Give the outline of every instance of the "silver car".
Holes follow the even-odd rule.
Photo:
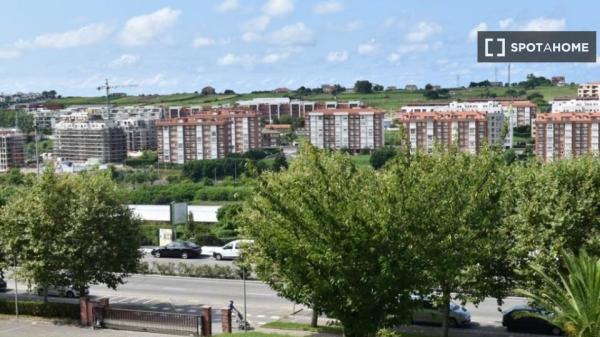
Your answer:
[[[48,288],[48,296],[52,296],[63,297],[71,298],[80,297],[79,291],[71,287],[54,287],[52,286]],[[44,288],[39,286],[34,291],[40,296],[44,296]],[[88,295],[90,290],[86,288],[84,295]]]
[[[435,324],[443,324],[443,311],[441,307],[435,305],[430,301],[424,300],[420,308],[414,311],[412,319],[414,323]],[[470,312],[463,306],[461,306],[454,302],[449,303],[449,327],[456,327],[470,324],[471,320]]]

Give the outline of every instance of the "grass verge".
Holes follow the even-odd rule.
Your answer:
[[[285,330],[295,330],[316,332],[327,333],[342,334],[342,328],[338,326],[323,326],[313,327],[309,325],[311,324],[292,322],[278,321],[274,321],[263,325],[261,327],[265,328]]]

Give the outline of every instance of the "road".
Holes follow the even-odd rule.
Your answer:
[[[171,311],[185,313],[198,313],[201,305],[208,305],[218,309],[228,306],[229,300],[233,300],[238,310],[243,311],[243,282],[239,280],[232,280],[142,275],[134,275],[115,291],[102,286],[91,286],[90,291],[91,296],[104,297],[109,297],[111,305],[128,308],[141,308],[148,310]],[[301,320],[310,317],[310,310],[279,297],[266,284],[256,281],[246,281],[246,287],[248,320],[255,326],[287,316],[296,311],[301,310],[295,317]],[[472,314],[473,327],[468,329],[492,329],[497,332],[501,325],[501,314],[494,299],[487,299],[476,308],[472,305],[466,305]],[[523,298],[507,298],[503,309],[526,302]],[[21,289],[26,289],[24,284],[18,286],[22,295]],[[11,290],[3,296],[13,296]],[[11,280],[9,286],[13,284]]]

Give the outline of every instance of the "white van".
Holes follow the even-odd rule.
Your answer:
[[[240,250],[246,246],[254,242],[251,240],[234,240],[221,247],[209,246],[201,246],[203,256],[204,255],[212,255],[216,260],[229,259],[234,259],[239,258]]]

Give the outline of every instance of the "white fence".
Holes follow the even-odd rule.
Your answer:
[[[170,221],[170,205],[127,205],[132,210],[134,214],[143,220],[154,221]],[[217,222],[217,211],[222,206],[197,206],[189,205],[187,210],[193,214],[194,222]]]

